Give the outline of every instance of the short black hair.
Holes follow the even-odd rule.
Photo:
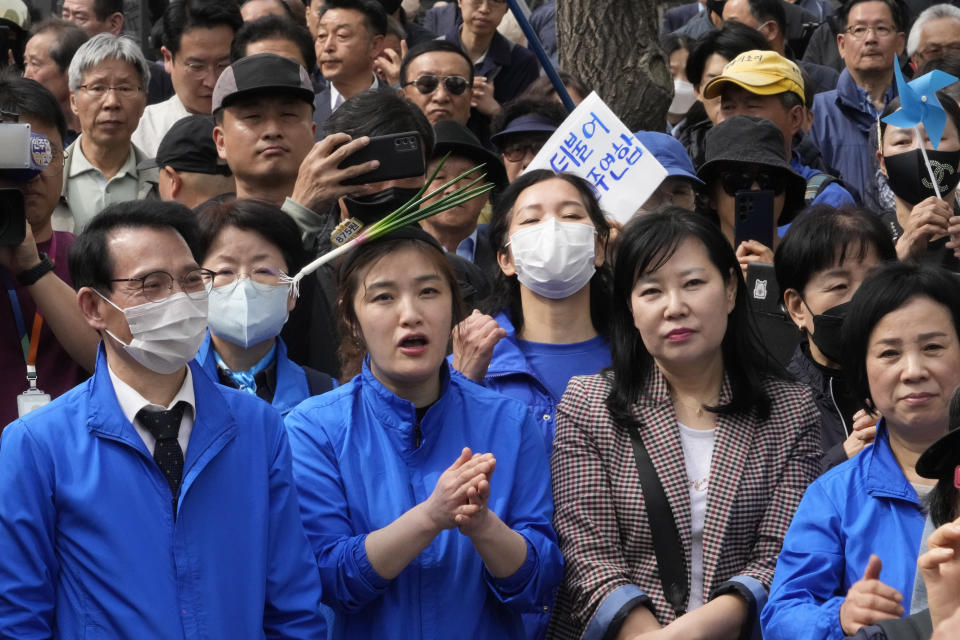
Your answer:
[[[86,286],[105,292],[112,290],[114,262],[108,250],[109,235],[116,230],[126,228],[150,228],[160,230],[170,229],[178,233],[185,241],[195,259],[199,261],[200,233],[194,212],[182,204],[170,201],[150,200],[133,200],[110,205],[97,214],[76,239],[69,252],[69,262],[70,272],[75,288],[79,289]]]
[[[318,17],[322,17],[328,10],[335,9],[351,10],[359,12],[364,15],[367,29],[371,35],[386,35],[387,31],[387,15],[382,5],[378,2],[374,0],[326,0],[323,6],[318,12]]]
[[[814,274],[840,264],[847,258],[863,259],[871,247],[882,262],[897,260],[895,247],[890,235],[878,217],[869,209],[851,206],[836,208],[826,205],[816,205],[797,217],[776,250],[774,262],[777,280],[781,293],[791,288],[803,295],[805,288]]]
[[[934,70],[940,70],[950,74],[956,77],[960,77],[960,52],[947,50],[940,57],[926,61],[917,73],[917,78]],[[941,91],[956,101],[960,101],[960,82],[956,82],[942,89]]]
[[[162,16],[162,41],[164,46],[175,56],[179,51],[183,34],[191,29],[198,28],[210,29],[221,26],[225,26],[236,32],[243,25],[243,20],[237,5],[233,1],[224,2],[216,0],[177,0],[168,5]]]
[[[675,33],[671,33],[660,36],[660,45],[667,57],[678,50],[690,50],[693,43],[692,39],[686,35]]]
[[[521,96],[505,104],[501,110],[492,118],[490,131],[492,135],[496,135],[505,129],[515,119],[526,115],[537,114],[558,127],[563,123],[569,113],[563,105],[550,98],[533,98]]]
[[[781,36],[786,37],[786,15],[783,7],[782,0],[748,0],[748,5],[750,12],[754,19],[761,23],[772,20],[777,24]]]
[[[51,92],[42,85],[34,80],[22,77],[7,69],[0,76],[0,110],[9,113],[32,116],[55,128],[60,135],[62,144],[65,139],[67,132],[67,128],[64,115],[56,99]]]
[[[613,382],[606,404],[612,415],[620,422],[630,420],[630,408],[636,401],[657,366],[634,323],[631,307],[632,293],[639,278],[660,268],[670,259],[685,240],[692,239],[701,244],[726,285],[733,279],[736,288],[734,309],[728,314],[726,329],[721,344],[724,366],[731,388],[730,399],[727,404],[707,408],[719,414],[748,413],[754,411],[762,419],[768,417],[772,399],[767,395],[763,382],[781,375],[772,358],[759,340],[740,267],[733,249],[718,227],[702,216],[678,207],[667,207],[661,210],[634,218],[625,227],[619,238],[614,273],[611,347]]]
[[[699,86],[707,60],[712,54],[717,54],[729,60],[733,60],[736,56],[747,51],[768,49],[769,44],[761,33],[755,29],[734,21],[724,22],[720,29],[708,32],[695,41],[691,50],[686,64],[685,71],[688,81],[695,86]]]
[[[204,260],[218,235],[227,227],[233,227],[258,234],[280,251],[283,256],[288,274],[292,275],[298,272],[306,262],[306,256],[298,227],[292,218],[275,205],[257,199],[229,199],[223,202],[197,209],[195,213],[200,232],[200,264]]]
[[[903,3],[898,0],[847,0],[840,8],[838,12],[840,23],[841,31],[845,30],[848,25],[849,14],[853,7],[864,2],[880,2],[886,5],[889,9],[895,26],[898,32],[904,31],[906,24],[906,8]]]
[[[875,406],[870,391],[866,368],[866,357],[872,332],[883,318],[917,298],[928,298],[946,307],[950,313],[955,331],[960,335],[960,288],[957,275],[937,266],[909,261],[905,262],[894,262],[885,264],[867,277],[852,298],[842,330],[843,355],[842,359],[843,369],[856,398],[862,401],[864,408],[874,412]]]
[[[81,45],[86,42],[89,37],[85,31],[74,23],[57,17],[50,17],[35,25],[31,30],[31,37],[46,33],[51,33],[55,36],[47,53],[56,64],[61,73],[65,74],[74,55]]]
[[[246,22],[235,34],[231,49],[231,60],[235,62],[247,55],[247,49],[250,44],[264,40],[273,39],[280,39],[287,40],[296,45],[304,59],[308,73],[312,74],[316,67],[316,52],[313,39],[309,31],[289,18],[271,14],[250,22]]]
[[[556,94],[556,90],[552,82],[548,76],[541,76],[533,82],[520,94],[519,98],[552,99]],[[575,92],[584,98],[588,96],[591,91],[586,84],[579,76],[561,69],[557,69],[557,74],[565,88],[569,91]]]
[[[418,133],[423,144],[426,160],[431,157],[435,139],[433,128],[423,113],[415,104],[391,91],[367,90],[348,99],[330,116],[324,125],[324,133],[328,135],[339,132],[347,133],[353,138],[364,136],[375,136],[413,131]]]
[[[399,71],[399,78],[401,85],[407,83],[407,73],[410,63],[416,58],[428,53],[437,52],[445,52],[459,55],[464,61],[469,71],[469,76],[467,79],[472,83],[474,76],[474,67],[473,63],[462,48],[446,40],[430,40],[420,43],[411,48],[403,59]]]
[[[110,16],[115,13],[123,14],[123,0],[94,0],[93,7],[94,14],[99,21],[104,21]]]

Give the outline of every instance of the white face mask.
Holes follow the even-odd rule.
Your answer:
[[[694,90],[692,83],[679,79],[674,79],[674,88],[675,94],[673,100],[668,108],[668,113],[678,115],[686,114],[696,101]]]
[[[130,343],[126,344],[110,331],[105,332],[119,342],[127,353],[141,365],[159,374],[170,374],[179,370],[195,356],[204,338],[207,324],[207,298],[193,300],[182,291],[158,302],[150,302],[122,309],[98,291],[103,299],[123,313],[133,337]]]
[[[213,288],[210,294],[208,318],[209,328],[213,334],[236,345],[246,348],[277,336],[288,318],[287,303],[290,289],[288,285],[264,286],[256,287],[249,278],[243,278],[227,293],[220,292],[230,287]]]
[[[593,226],[574,222],[560,222],[554,217],[543,222],[512,234],[509,241],[519,282],[535,293],[550,299],[560,299],[568,297],[583,288],[590,280],[595,271],[595,230]]]

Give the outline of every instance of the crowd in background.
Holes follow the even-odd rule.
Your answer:
[[[34,169],[0,165],[0,371],[0,638],[213,638],[842,639],[960,639],[960,81],[960,5],[923,0],[717,0],[656,7],[660,44],[675,90],[661,126],[633,135],[667,175],[626,224],[607,216],[596,186],[582,177],[530,167],[569,114],[542,65],[554,66],[575,105],[592,93],[590,82],[559,67],[556,2],[520,3],[547,56],[537,57],[505,0],[168,0],[65,0],[54,10],[0,0],[0,129],[30,125]],[[934,118],[912,128],[885,119],[912,104],[902,81],[954,76],[920,100]],[[380,234],[396,213],[446,204],[445,211]]]

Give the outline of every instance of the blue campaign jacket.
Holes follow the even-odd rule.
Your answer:
[[[517,341],[516,332],[507,313],[501,312],[494,319],[508,334],[496,344],[483,385],[506,396],[520,401],[528,407],[540,427],[545,442],[548,455],[552,448],[555,432],[556,406],[561,399],[553,396],[544,383],[529,364]]]
[[[500,640],[525,637],[520,613],[547,611],[564,569],[552,524],[552,502],[549,468],[538,429],[523,406],[471,382],[443,365],[441,397],[428,409],[417,430],[414,404],[395,396],[372,375],[366,362],[361,373],[348,383],[324,395],[309,398],[286,417],[303,520],[319,565],[326,603],[337,612],[332,637],[345,639],[393,637],[435,639],[452,637]],[[374,571],[365,553],[366,534],[384,527],[430,496],[440,475],[456,460],[463,447],[496,455],[497,467],[491,481],[490,509],[527,540],[527,560],[513,576],[498,580],[488,573],[469,539],[456,529],[442,531],[424,551],[393,580],[385,580]],[[422,444],[415,446],[418,431]]]
[[[871,554],[877,554],[882,560],[881,581],[903,594],[903,608],[909,612],[918,555],[924,524],[924,516],[919,498],[899,467],[891,449],[885,423],[880,420],[875,443],[853,458],[833,468],[810,485],[801,502],[784,540],[767,604],[762,613],[763,635],[766,640],[838,640],[847,636],[840,627],[839,609],[853,583],[861,579]]]
[[[48,405],[8,425],[0,444],[0,637],[20,640],[106,638],[194,639],[326,638],[326,627],[318,612],[320,586],[314,561],[300,521],[287,438],[279,414],[259,399],[215,384],[191,362],[197,410],[186,453],[182,487],[174,521],[169,484],[118,404],[102,347],[94,376]]]
[[[293,408],[311,395],[309,389],[306,374],[302,368],[287,357],[287,351],[284,341],[278,336],[276,340],[277,347],[276,358],[276,390],[271,405],[285,417]],[[216,359],[211,353],[213,349],[210,336],[208,331],[195,359],[210,378],[215,382],[219,380]]]
[[[836,89],[816,94],[814,98],[814,120],[810,134],[827,166],[839,172],[844,185],[857,191],[853,195],[863,202],[874,187],[874,155],[877,142],[869,140],[870,127],[875,122],[871,114],[861,109],[858,88],[848,70],[844,68],[839,78]],[[897,95],[895,84],[888,91],[888,101]]]

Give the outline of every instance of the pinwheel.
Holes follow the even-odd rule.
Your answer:
[[[444,156],[439,164],[416,195],[403,205],[380,220],[361,230],[356,237],[309,263],[293,276],[283,276],[282,281],[292,286],[294,292],[298,294],[300,281],[321,266],[365,243],[389,234],[399,228],[413,224],[475,198],[493,189],[495,185],[491,183],[478,185],[487,177],[485,173],[451,193],[444,195],[437,201],[421,208],[422,204],[442,193],[449,187],[472,173],[482,169],[483,164],[474,167],[457,176],[438,188],[428,193],[424,193],[442,167],[450,153]]]
[[[932,71],[907,83],[902,74],[898,60],[895,56],[894,70],[901,106],[897,111],[883,118],[883,122],[901,128],[915,128],[921,152],[937,196],[941,197],[938,184],[926,153],[925,144],[919,130],[919,125],[923,125],[934,148],[938,148],[946,123],[946,114],[936,95],[937,91],[957,81],[956,77],[939,70]]]

